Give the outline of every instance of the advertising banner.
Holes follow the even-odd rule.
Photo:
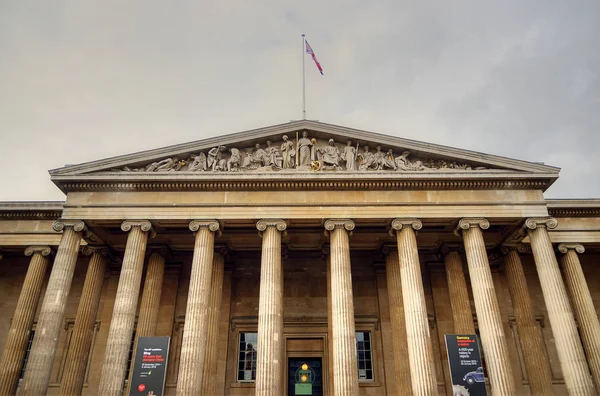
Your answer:
[[[136,350],[129,396],[163,396],[168,356],[170,337],[139,337]]]
[[[447,350],[453,389],[453,395],[468,396],[487,396],[486,392],[483,368],[477,335],[473,334],[446,334],[445,339]]]

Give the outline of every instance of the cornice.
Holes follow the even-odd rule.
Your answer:
[[[27,202],[11,201],[9,202],[0,202],[0,219],[31,220],[55,220],[60,218],[62,214],[64,201],[39,201]]]
[[[481,179],[473,175],[463,175],[459,178],[454,174],[443,174],[438,173],[434,175],[412,175],[415,179],[391,179],[386,175],[369,175],[373,178],[343,179],[326,175],[313,175],[309,174],[312,178],[289,175],[282,180],[268,176],[259,180],[237,179],[233,177],[209,180],[155,180],[141,181],[137,180],[107,181],[85,181],[80,178],[76,181],[61,181],[56,183],[63,192],[114,191],[263,191],[283,190],[287,191],[310,190],[362,190],[366,189],[387,190],[463,190],[468,189],[489,190],[493,189],[520,190],[526,189],[545,190],[550,186],[551,180],[533,180],[509,179],[505,180]]]
[[[600,217],[600,199],[546,199],[549,215],[555,217]]]

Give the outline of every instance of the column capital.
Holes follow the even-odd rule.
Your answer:
[[[192,220],[189,224],[189,228],[192,232],[196,232],[201,228],[207,227],[211,232],[219,232],[220,235],[221,224],[216,220],[214,219],[206,219],[198,220],[200,219],[196,220]]]
[[[168,258],[171,254],[171,250],[168,245],[164,244],[157,244],[153,245],[148,245],[146,249],[146,255],[149,256],[153,254],[157,254],[164,258],[164,259]]]
[[[397,244],[384,244],[383,246],[382,244],[380,251],[382,255],[382,256],[386,257],[390,254],[395,253],[397,254]]]
[[[564,254],[568,253],[569,250],[575,250],[577,253],[582,254],[585,252],[585,248],[582,244],[574,243],[563,243],[559,244],[557,249],[560,253]]]
[[[36,253],[38,253],[42,255],[43,256],[47,256],[51,254],[52,250],[49,246],[28,246],[25,250],[24,254],[26,255],[24,256],[31,256]]]
[[[262,219],[258,221],[257,220],[256,227],[260,233],[261,232],[265,231],[268,227],[276,227],[276,229],[280,232],[284,232],[287,228],[287,223],[285,220],[281,219]]]
[[[483,230],[487,229],[491,226],[488,220],[484,218],[462,218],[458,223],[456,229],[455,227],[454,233],[456,236],[461,237],[462,231],[477,227]]]
[[[464,246],[461,244],[454,244],[444,243],[441,247],[439,251],[444,257],[451,253],[451,252],[464,253]]]
[[[525,236],[528,230],[534,230],[539,227],[544,227],[548,229],[553,229],[557,227],[558,223],[556,219],[552,217],[535,217],[531,218],[528,218],[523,225],[520,231],[521,235]]]
[[[340,228],[344,229],[351,234],[352,230],[355,228],[355,224],[353,220],[349,219],[329,219],[324,222],[325,234],[327,236],[329,236],[329,233],[337,228]]]
[[[150,233],[148,237],[153,238],[157,235],[151,224],[149,220],[125,220],[121,225],[121,229],[126,232],[130,231],[134,227],[140,227],[141,231]]]
[[[214,253],[217,253],[223,256],[224,257],[228,256],[230,253],[228,246],[223,244],[219,244],[214,246]]]
[[[81,248],[81,250],[82,254],[86,256],[90,256],[94,254],[98,254],[104,257],[108,257],[109,255],[109,248],[106,246],[94,246],[86,245]]]
[[[60,232],[64,231],[65,228],[72,228],[76,232],[80,232],[86,229],[86,226],[84,222],[80,220],[70,220],[60,219],[55,221],[54,220],[52,227],[55,231]]]
[[[422,223],[419,219],[413,218],[396,218],[392,220],[389,231],[390,235],[395,236],[393,231],[399,231],[403,228],[410,227],[416,231],[420,230],[422,227]]]

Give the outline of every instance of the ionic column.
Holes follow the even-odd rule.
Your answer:
[[[462,261],[458,250],[447,247],[443,249],[447,279],[453,318],[455,334],[475,334],[475,329],[468,291]]]
[[[461,219],[455,232],[458,236],[462,233],[476,311],[483,348],[486,357],[487,369],[490,380],[490,386],[493,395],[516,395],[516,389],[512,372],[506,339],[503,329],[502,320],[497,299],[482,231],[489,228],[489,222],[485,219]]]
[[[116,294],[106,347],[98,391],[99,395],[122,395],[127,368],[127,361],[134,327],[142,275],[146,247],[149,233],[154,233],[150,221],[128,221],[122,223],[121,228],[124,232],[129,232]]]
[[[168,253],[167,247],[153,247],[149,249],[150,251],[141,301],[136,332],[136,338],[155,336],[157,327],[158,319],[165,267],[165,258]]]
[[[105,270],[108,264],[109,256],[108,248],[102,247],[85,246],[82,250],[83,254],[91,256],[79,303],[72,334],[61,386],[61,395],[80,395],[83,387],[86,367],[92,340],[93,332],[104,279]]]
[[[558,251],[563,254],[560,261],[564,276],[564,279],[571,299],[576,318],[578,323],[588,364],[593,378],[596,389],[600,389],[600,325],[590,292],[579,259],[578,254],[584,253],[585,249],[581,244],[559,244]]]
[[[50,247],[46,246],[33,246],[25,248],[25,256],[31,256],[29,265],[17,304],[0,363],[0,395],[13,395],[17,387],[23,361],[26,351],[45,276],[49,261]]]
[[[79,251],[83,231],[85,227],[84,223],[80,221],[60,220],[53,223],[54,231],[63,232],[51,272],[36,328],[36,332],[28,359],[26,370],[20,391],[21,395],[46,395],[60,333],[63,326],[64,314]]]
[[[391,224],[391,234],[395,230],[397,241],[402,288],[402,292],[410,367],[412,390],[414,395],[438,395],[435,367],[433,357],[433,351],[427,314],[426,305],[415,231],[422,228],[422,221],[415,219],[394,219]]]
[[[330,263],[332,318],[334,388],[336,396],[357,396],[359,391],[354,313],[350,254],[349,239],[349,232],[355,228],[354,221],[347,219],[331,219],[325,221],[324,225],[329,234],[330,242]]]
[[[587,366],[586,359],[575,323],[568,296],[547,230],[557,227],[556,219],[549,217],[547,218],[531,218],[526,220],[524,227],[529,236],[532,250],[554,338],[566,386],[570,395],[595,395],[593,384]]]
[[[220,224],[215,220],[193,220],[188,227],[195,233],[195,243],[189,287],[182,343],[177,388],[177,395],[201,395],[206,351],[208,320],[208,311],[210,296],[215,234],[220,228]]]
[[[524,361],[531,394],[536,395],[549,395],[553,393],[551,369],[541,333],[537,325],[521,260],[516,248],[503,247],[501,251],[505,254],[504,263],[508,286],[513,306],[517,328],[521,342]]]
[[[255,394],[263,396],[275,396],[283,394],[283,381],[285,365],[283,361],[284,346],[283,331],[283,274],[281,248],[281,235],[285,230],[287,226],[285,221],[278,219],[259,220],[256,225],[262,237],[262,248],[258,324],[256,386]]]
[[[384,252],[386,255],[386,274],[392,334],[392,341],[394,361],[394,370],[397,393],[399,395],[405,394],[408,389],[411,389],[411,376],[409,360],[406,358],[408,354],[407,334],[406,327],[404,308],[401,275],[401,270],[398,253],[396,249],[389,249],[385,248]]]
[[[208,313],[207,344],[203,378],[202,395],[214,395],[216,386],[217,368],[219,341],[219,324],[223,292],[224,270],[224,256],[226,253],[226,248],[220,247],[214,250],[211,284]]]

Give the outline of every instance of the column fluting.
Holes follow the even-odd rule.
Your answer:
[[[217,369],[219,341],[219,324],[223,292],[224,270],[224,255],[227,251],[223,248],[219,248],[214,252],[213,261],[213,266],[211,282],[211,289],[209,303],[208,315],[207,344],[203,378],[202,395],[215,395]]]
[[[151,250],[148,262],[138,318],[138,322],[136,332],[136,339],[140,337],[146,337],[155,336],[157,327],[159,310],[163,284],[163,280],[165,268],[165,258],[168,251],[166,247],[155,247],[148,250]]]
[[[53,227],[55,231],[63,232],[51,272],[36,328],[36,332],[30,352],[24,378],[19,392],[23,395],[46,395],[60,333],[63,326],[64,315],[79,251],[83,231],[85,227],[84,223],[80,221],[72,221],[60,220],[53,223]]]
[[[386,249],[386,274],[388,293],[392,335],[392,342],[394,361],[394,370],[396,387],[398,396],[406,393],[411,388],[411,379],[410,364],[407,358],[408,352],[407,335],[404,308],[400,266],[398,253],[397,249]]]
[[[286,221],[278,219],[267,219],[258,221],[256,225],[262,236],[262,247],[259,304],[257,351],[256,389],[255,394],[262,396],[276,396],[284,394],[283,390],[284,364],[283,360],[284,354],[283,323],[283,274],[281,250],[282,233],[287,227]]]
[[[109,256],[108,248],[102,247],[85,246],[81,252],[86,255],[91,255],[80,299],[70,342],[67,361],[65,367],[61,385],[61,395],[80,395],[83,388],[87,363],[92,341],[97,312],[102,290],[105,271],[108,264]]]
[[[563,254],[560,261],[564,276],[565,283],[568,290],[579,327],[587,360],[594,382],[596,389],[600,389],[600,324],[578,255],[586,252],[582,244],[559,244],[558,251]]]
[[[459,237],[462,233],[473,295],[477,317],[483,349],[486,357],[487,369],[490,380],[490,387],[493,395],[516,395],[516,387],[513,376],[506,338],[504,333],[502,321],[482,231],[489,228],[489,222],[485,219],[461,219],[455,232]]]
[[[7,395],[14,394],[17,387],[22,365],[24,359],[43,285],[49,261],[50,247],[46,246],[33,246],[25,248],[25,256],[31,256],[29,265],[8,334],[0,365],[0,395]]]
[[[522,347],[523,356],[531,395],[549,395],[553,393],[551,368],[549,362],[542,335],[537,325],[531,300],[520,256],[515,248],[503,247],[501,251],[505,254],[504,261],[505,270],[510,296],[512,301],[517,328]]]
[[[523,226],[528,233],[541,287],[549,318],[566,386],[570,395],[591,395],[595,394],[592,380],[588,370],[586,359],[577,329],[567,293],[549,235],[547,230],[557,227],[557,221],[553,218],[528,218]]]
[[[438,391],[432,344],[430,332],[417,244],[415,230],[419,230],[423,227],[421,221],[417,219],[394,219],[391,224],[392,230],[395,230],[397,240],[399,261],[401,276],[402,290],[411,378],[412,391],[414,395],[437,395]]]
[[[99,385],[98,394],[109,396],[122,394],[125,379],[127,372],[127,363],[135,322],[146,248],[149,233],[153,233],[150,221],[127,221],[122,222],[121,229],[128,233],[127,241],[114,304]]]
[[[215,220],[193,220],[188,227],[195,233],[195,241],[185,318],[180,359],[179,371],[177,383],[177,395],[200,395],[202,388],[206,351],[208,320],[208,309],[210,296],[214,249],[215,232],[219,232],[220,224]]]
[[[349,232],[353,230],[355,226],[354,221],[347,219],[331,219],[325,221],[325,229],[329,232],[330,244],[330,258],[332,319],[334,386],[336,396],[357,396],[359,391],[358,384],[358,374],[355,327],[349,238]]]
[[[450,249],[446,252],[444,257],[445,263],[445,267],[447,278],[454,325],[455,334],[475,334],[475,329],[468,291],[462,261],[458,251]]]

